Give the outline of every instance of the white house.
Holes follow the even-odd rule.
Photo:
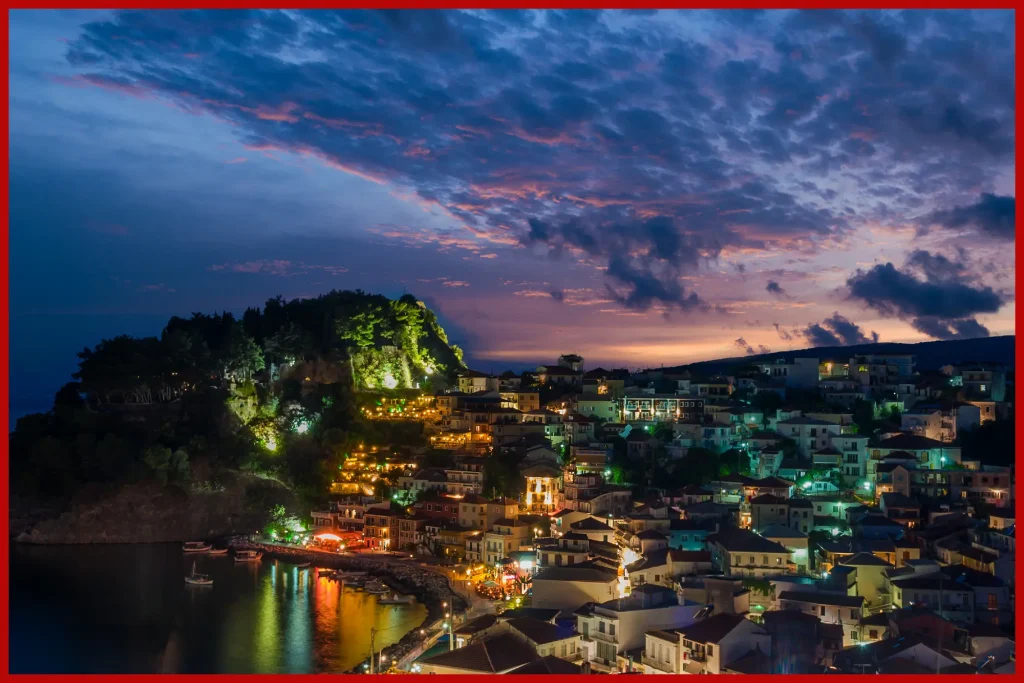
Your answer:
[[[586,606],[577,611],[577,631],[582,635],[584,657],[596,670],[610,670],[618,667],[618,656],[628,651],[644,647],[646,633],[651,630],[680,628],[693,623],[705,605],[680,599],[674,589],[652,585],[644,585],[636,588],[629,597]]]

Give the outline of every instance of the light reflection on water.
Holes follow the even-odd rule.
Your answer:
[[[11,547],[11,670],[19,672],[76,672],[287,673],[342,672],[354,667],[369,654],[371,624],[377,628],[376,648],[390,645],[421,623],[427,612],[422,604],[381,606],[373,595],[342,589],[338,583],[317,577],[315,568],[301,569],[283,562],[236,563],[229,557],[183,555],[178,545],[29,547]],[[213,587],[185,586],[183,578],[195,562],[198,571],[214,578]]]

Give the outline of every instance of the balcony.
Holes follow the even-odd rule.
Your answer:
[[[683,661],[693,661],[702,663],[706,662],[706,652],[703,650],[696,650],[688,653],[688,657]]]
[[[617,642],[615,637],[607,633],[602,633],[595,630],[591,629],[589,633],[589,638],[595,641],[597,641],[615,644]],[[586,639],[587,637],[583,638]]]
[[[644,654],[641,658],[641,662],[644,666],[648,666],[656,670],[669,674],[677,673],[674,669],[673,663],[655,659]]]

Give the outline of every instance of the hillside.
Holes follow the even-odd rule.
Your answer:
[[[712,360],[658,369],[667,372],[676,372],[687,370],[700,374],[721,374],[739,365],[802,357],[816,357],[822,360],[840,360],[846,363],[850,357],[860,354],[916,354],[918,370],[935,370],[946,364],[972,361],[1001,363],[1013,368],[1015,363],[1015,335],[993,337],[961,340],[930,341],[911,344],[895,343],[877,343],[838,347],[823,347]]]
[[[75,378],[59,391],[49,412],[23,416],[10,436],[11,492],[27,501],[25,508],[48,508],[38,502],[57,501],[62,508],[96,486],[113,496],[98,509],[118,511],[126,490],[167,487],[178,492],[161,498],[167,504],[225,490],[226,482],[240,481],[240,473],[281,482],[306,503],[325,495],[335,472],[358,444],[421,446],[422,436],[365,419],[358,408],[357,390],[397,396],[408,390],[446,385],[463,366],[461,349],[449,343],[433,312],[409,294],[396,300],[359,291],[333,291],[318,297],[285,301],[279,297],[268,300],[262,308],[248,308],[239,320],[229,313],[170,318],[159,337],[118,336],[81,351]],[[197,510],[194,524],[213,528],[210,521]],[[185,502],[174,509],[177,516],[190,507]]]

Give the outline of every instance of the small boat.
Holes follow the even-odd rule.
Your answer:
[[[318,569],[317,573],[319,577],[332,578],[336,575],[336,570],[332,569]]]
[[[378,604],[386,605],[397,604],[409,604],[415,602],[415,596],[406,594],[393,593],[389,596],[378,600]]]
[[[228,552],[228,548],[216,548],[218,549],[211,548],[208,552],[208,554],[213,555],[226,555]]]
[[[196,573],[196,564],[193,562],[192,574],[186,576],[185,579],[186,584],[193,585],[212,586],[213,580],[206,575]]]
[[[183,551],[187,553],[204,553],[210,551],[213,545],[200,541],[194,541],[192,542],[185,542],[183,546]]]
[[[368,593],[377,594],[387,594],[390,590],[384,583],[378,580],[371,580],[364,583],[364,588]]]
[[[262,554],[261,552],[253,550],[241,550],[235,552],[234,560],[237,562],[249,562],[261,560]]]
[[[311,563],[309,562],[305,562],[300,564],[294,565],[299,569],[307,568],[309,567]]]

